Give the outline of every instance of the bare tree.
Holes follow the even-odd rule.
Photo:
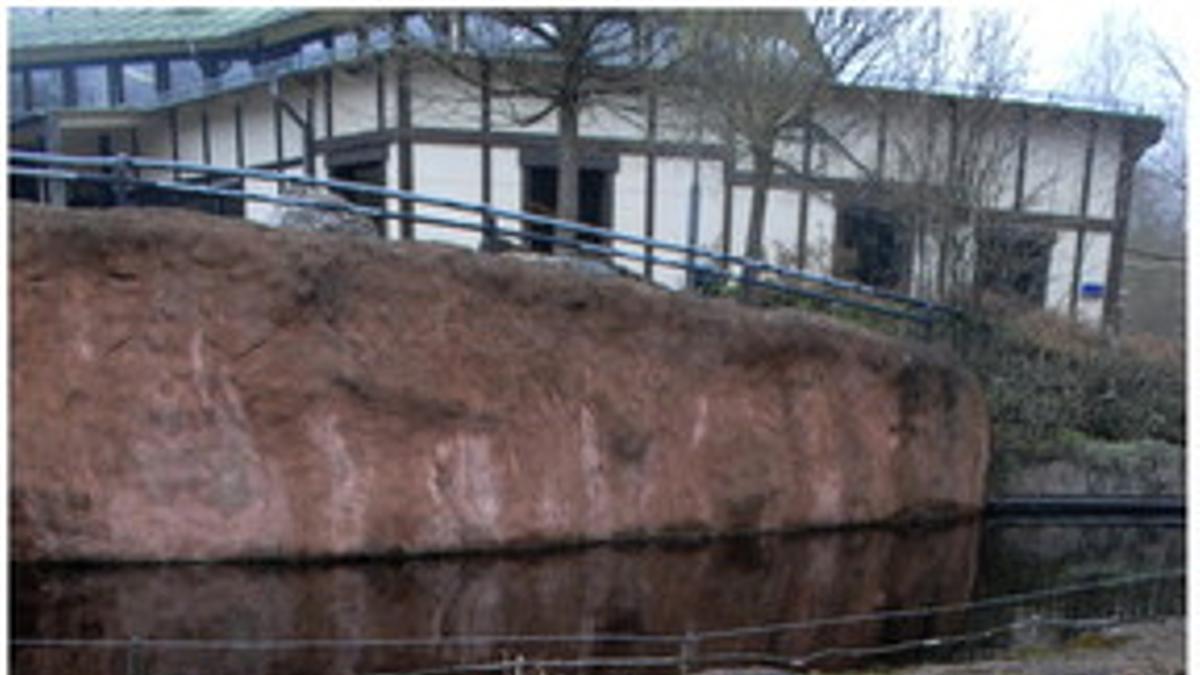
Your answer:
[[[706,125],[750,158],[752,181],[751,211],[747,228],[745,255],[755,260],[764,258],[763,238],[768,191],[778,164],[777,150],[781,141],[797,138],[801,130],[818,126],[814,115],[833,84],[844,74],[854,80],[868,74],[882,53],[882,46],[916,14],[915,10],[895,9],[818,8],[811,12],[759,10],[741,11],[701,11],[689,13],[684,23],[688,76],[680,90]]]
[[[579,216],[578,177],[581,160],[580,120],[583,111],[595,106],[623,107],[640,95],[654,78],[647,74],[668,73],[675,55],[674,40],[676,33],[669,13],[610,10],[559,10],[555,11],[475,11],[457,19],[446,13],[432,13],[430,22],[444,38],[421,45],[419,52],[441,69],[474,86],[488,88],[491,97],[536,101],[537,109],[515,119],[519,125],[532,125],[552,115],[557,119],[558,177],[556,215],[572,221]]]

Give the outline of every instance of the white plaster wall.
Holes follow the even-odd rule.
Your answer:
[[[1094,218],[1113,218],[1118,179],[1120,159],[1120,130],[1119,121],[1099,120],[1090,191],[1088,215]]]
[[[479,149],[475,147],[423,144],[413,145],[414,171],[414,191],[428,195],[448,197],[467,202],[481,202]],[[422,241],[433,241],[475,248],[479,245],[481,235],[474,232],[418,223],[414,228],[415,238]],[[478,216],[462,211],[419,204],[414,210],[420,214],[433,215],[460,220],[478,220]]]
[[[398,181],[400,164],[398,146],[397,142],[389,144],[385,168],[385,183],[388,188],[399,189]],[[389,218],[386,222],[386,235],[388,239],[394,241],[399,239],[402,226],[401,220]],[[390,197],[385,200],[385,208],[392,212],[400,212],[401,207],[399,198]]]
[[[376,85],[376,68],[374,62],[367,62],[351,70],[341,67],[334,67],[332,81],[333,132],[335,136],[375,131],[378,127],[377,118]],[[314,102],[314,107],[324,110],[325,104],[322,91]],[[325,127],[323,121],[317,128],[318,137],[324,134]]]
[[[582,112],[580,122],[580,132],[582,136],[639,140],[644,138],[646,132],[638,112],[623,110],[616,106],[603,105],[590,106]]]
[[[937,299],[937,273],[939,257],[939,251],[937,235],[931,231],[925,234],[916,236],[911,267],[913,271],[910,282],[909,293],[919,297],[930,299]]]
[[[464,82],[434,73],[417,71],[412,73],[410,83],[412,94],[412,122],[415,127],[453,128],[478,130],[481,124],[481,107],[479,90]],[[504,101],[493,100],[493,128],[500,128],[499,122],[504,118]]]
[[[764,227],[764,248],[768,261],[777,264],[793,264],[796,258],[799,229],[799,213],[800,193],[795,190],[771,189],[768,193],[766,216]]]
[[[901,105],[898,100],[889,107],[886,132],[885,178],[909,182],[923,179],[941,181],[946,175],[950,133],[949,119],[945,104],[935,99],[902,99],[909,105]]]
[[[735,186],[731,191],[732,200],[731,219],[730,253],[739,256],[744,255],[746,243],[746,224],[749,220],[752,191],[749,187]]]
[[[810,191],[808,199],[808,220],[806,238],[807,253],[805,269],[811,272],[828,275],[832,275],[833,247],[836,241],[836,228],[837,216],[832,192]]]
[[[1047,278],[1045,301],[1045,308],[1064,315],[1069,313],[1075,253],[1078,236],[1075,230],[1060,230],[1055,233],[1055,240],[1052,248]]]
[[[641,155],[621,154],[619,158],[618,170],[614,177],[613,230],[633,235],[644,236],[645,211],[646,207],[645,190],[647,163],[646,157]],[[640,275],[644,268],[642,263],[636,260],[625,258],[614,258],[615,263]],[[644,254],[644,247],[627,244],[615,244],[619,249]]]
[[[1086,151],[1087,134],[1084,122],[1071,115],[1055,114],[1033,116],[1030,123],[1024,192],[1025,196],[1024,207],[1026,211],[1067,215],[1078,213]]]
[[[855,164],[855,160],[871,169],[876,166],[877,150],[878,115],[872,106],[852,106],[845,102],[831,102],[815,115],[816,122],[840,141],[850,157],[830,143],[818,142],[814,144],[813,163],[814,173],[824,176],[842,178],[861,178],[862,170]]]
[[[1106,232],[1087,232],[1084,238],[1084,245],[1081,284],[1097,284],[1106,285],[1110,251],[1112,240],[1111,234]],[[1088,299],[1081,296],[1077,307],[1079,321],[1093,327],[1100,327],[1103,317],[1103,298]]]
[[[255,166],[276,161],[272,100],[264,87],[259,87],[243,93],[243,125],[247,166]]]
[[[492,148],[492,198],[495,206],[513,210],[520,210],[522,205],[522,176],[518,150],[511,148]],[[509,226],[514,226],[510,222],[505,224]]]
[[[283,144],[283,159],[298,158],[303,155],[303,129],[284,111],[281,116]],[[306,106],[306,99],[311,95],[309,89],[291,80],[285,80],[281,88],[281,95],[289,104],[303,116]],[[314,107],[320,106],[320,101],[314,98]],[[272,136],[272,152],[274,152],[274,140]],[[335,112],[335,125],[337,116]]]
[[[234,99],[230,97],[221,97],[212,101],[208,106],[208,110],[210,134],[210,144],[212,163],[219,166],[233,167],[237,166],[236,147],[236,130],[234,110]]]
[[[178,111],[178,118],[179,160],[187,162],[202,162],[201,106],[196,104],[179,106]]]
[[[492,101],[493,119],[493,129],[497,131],[510,131],[532,133],[557,134],[557,114],[553,111],[535,123],[524,126],[518,124],[518,120],[532,116],[545,108],[545,103],[541,100],[525,98],[498,98]]]

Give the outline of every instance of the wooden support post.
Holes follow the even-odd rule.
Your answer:
[[[119,62],[117,63],[111,63],[107,65],[107,72],[109,105],[112,107],[118,107],[124,105],[125,101],[125,92],[123,76],[124,73],[123,64]]]
[[[657,178],[657,148],[658,100],[655,92],[650,92],[647,97],[647,143],[648,149],[646,159],[645,188],[644,237],[652,239],[655,235],[655,221]],[[646,279],[652,279],[654,268],[652,260],[646,259],[643,266],[643,274]],[[648,245],[645,248],[645,255],[649,257],[654,255],[654,248]]]
[[[399,160],[399,172],[398,181],[400,191],[413,191],[412,107],[410,74],[411,66],[407,59],[402,57],[397,63],[397,136]],[[412,240],[415,234],[414,223],[408,218],[401,220],[401,239]],[[401,213],[410,214],[414,211],[412,202],[408,200],[401,200]]]
[[[1120,161],[1118,171],[1116,198],[1114,206],[1114,227],[1111,244],[1103,310],[1105,332],[1110,336],[1114,337],[1120,333],[1122,322],[1122,310],[1121,293],[1124,258],[1128,233],[1129,218],[1132,196],[1134,166],[1136,159],[1133,131],[1129,122],[1123,122]]]
[[[1091,118],[1089,125],[1087,143],[1085,154],[1079,210],[1080,217],[1086,220],[1090,204],[1090,196],[1096,143],[1098,131],[1098,124],[1095,118]],[[1077,319],[1079,294],[1082,281],[1082,269],[1085,250],[1084,241],[1086,233],[1085,227],[1081,226],[1076,229],[1076,239],[1075,254],[1073,262],[1071,288],[1069,306],[1069,315],[1073,321]]]

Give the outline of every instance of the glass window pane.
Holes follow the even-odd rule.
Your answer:
[[[57,108],[63,105],[63,85],[61,73],[58,69],[41,69],[32,71],[33,84],[33,108],[38,109]]]
[[[10,71],[9,76],[9,111],[21,111],[25,109],[26,103],[24,95],[23,79],[21,71]]]
[[[107,86],[108,88],[107,68],[101,64],[96,66],[81,66],[76,68],[77,108],[102,108],[109,106]]]
[[[123,65],[123,74],[126,104],[133,106],[143,106],[153,104],[157,98],[154,79],[155,75],[154,63],[132,63]]]
[[[199,92],[203,79],[203,75],[199,65],[195,60],[172,60],[170,64],[170,73],[171,91],[178,93]]]

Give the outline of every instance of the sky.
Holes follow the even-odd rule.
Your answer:
[[[1024,18],[1024,35],[1030,48],[1031,70],[1029,74],[1029,87],[1035,89],[1061,89],[1069,76],[1071,68],[1084,52],[1091,34],[1100,24],[1105,11],[1114,11],[1136,21],[1141,21],[1175,49],[1181,52],[1191,49],[1185,32],[1197,12],[1181,2],[1100,2],[1090,3],[1051,1],[1044,2],[1012,4],[1013,11]]]

